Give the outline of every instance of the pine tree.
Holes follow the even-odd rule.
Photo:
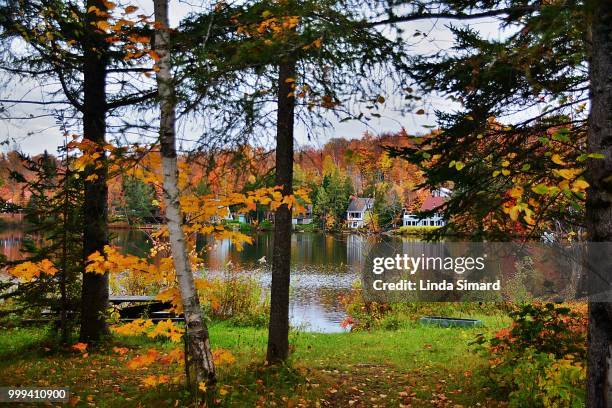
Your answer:
[[[52,275],[41,274],[35,279],[19,282],[14,281],[2,287],[2,298],[13,299],[20,310],[36,318],[41,318],[43,310],[51,312],[51,316],[58,316],[61,339],[64,343],[68,342],[79,314],[81,282],[80,278],[83,267],[82,249],[83,225],[83,186],[82,178],[70,171],[68,161],[59,162],[46,152],[40,156],[33,158],[22,156],[25,168],[34,175],[28,180],[21,174],[14,173],[12,176],[18,181],[26,183],[26,187],[31,193],[31,198],[25,210],[25,218],[28,227],[22,250],[27,255],[25,259],[11,263],[11,267],[30,262],[51,261],[58,272]]]

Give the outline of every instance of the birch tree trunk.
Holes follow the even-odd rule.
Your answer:
[[[288,356],[289,310],[290,267],[291,255],[291,211],[285,203],[275,211],[275,221],[273,249],[271,295],[269,331],[267,350],[267,362],[274,363],[285,360]],[[289,195],[293,193],[293,147],[295,99],[293,95],[290,78],[295,78],[296,68],[296,62],[294,58],[290,58],[279,65],[278,90],[276,165],[276,185],[282,186],[282,195]]]
[[[163,173],[163,182],[164,198],[166,206],[166,215],[173,260],[184,310],[188,351],[188,357],[195,372],[195,378],[197,382],[214,383],[216,379],[214,363],[210,346],[208,329],[204,321],[195,285],[182,226],[182,215],[180,210],[179,199],[177,157],[175,135],[175,96],[173,80],[170,67],[169,40],[168,0],[154,0],[155,21],[161,26],[156,30],[155,37],[156,51],[160,58],[157,64],[159,70],[156,76],[161,109],[160,128],[160,137]]]
[[[591,159],[588,164],[589,187],[586,206],[589,241],[596,242],[612,242],[612,2],[608,0],[594,0],[587,4],[592,17],[591,34],[591,54],[589,72],[591,87],[591,107],[589,121],[588,138],[589,152],[603,153],[604,159]],[[592,408],[612,408],[612,302],[589,302],[589,314],[588,385],[587,407]],[[590,290],[596,289],[609,288],[612,277],[612,259],[607,252],[595,249],[588,252],[588,262],[603,267],[600,269],[606,273],[601,282],[598,277],[589,277]]]

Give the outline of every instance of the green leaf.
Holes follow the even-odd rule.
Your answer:
[[[532,187],[532,191],[540,195],[547,194],[549,190],[549,189],[546,185],[542,183]]]

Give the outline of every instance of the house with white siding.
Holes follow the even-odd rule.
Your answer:
[[[347,212],[347,224],[349,228],[361,228],[365,226],[366,221],[371,215],[372,209],[373,211],[374,199],[372,198],[367,198],[353,197],[350,202]]]
[[[443,209],[445,203],[450,194],[450,190],[446,189],[438,189],[431,192],[424,200],[420,207],[418,212],[410,211],[405,209],[402,218],[402,226],[429,226],[433,227],[444,226],[446,222],[444,218]],[[434,213],[426,218],[419,218],[418,213],[428,212],[434,210],[438,210]]]

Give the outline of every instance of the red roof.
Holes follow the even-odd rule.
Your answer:
[[[436,196],[428,195],[423,202],[422,206],[421,204],[420,212],[424,212],[433,210],[434,209],[441,206],[445,204],[445,198]]]

